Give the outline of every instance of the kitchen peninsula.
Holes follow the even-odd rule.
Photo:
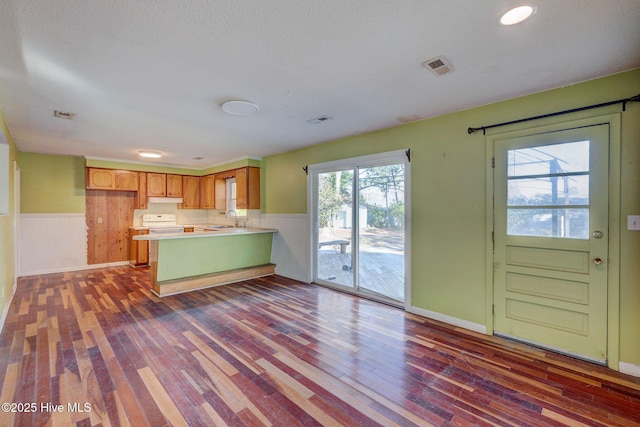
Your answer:
[[[213,228],[207,231],[184,233],[171,233],[152,235],[138,235],[133,237],[134,240],[148,240],[150,245],[150,268],[152,291],[159,296],[163,296],[220,285],[267,275],[275,273],[275,265],[271,263],[271,252],[274,229],[256,228]]]

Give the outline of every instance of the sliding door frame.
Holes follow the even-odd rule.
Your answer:
[[[322,173],[361,168],[381,166],[393,164],[403,164],[405,168],[404,197],[405,206],[404,217],[404,300],[401,305],[391,299],[379,298],[344,287],[324,282],[318,284],[361,296],[365,295],[369,298],[393,305],[400,306],[405,310],[411,306],[411,177],[410,162],[407,155],[407,149],[392,151],[310,165],[308,167],[307,192],[307,209],[309,221],[310,239],[309,253],[311,261],[311,278],[314,282],[318,274],[318,258],[317,254],[319,238],[318,233],[318,203],[316,190],[318,186],[318,175]],[[356,207],[352,216],[352,236],[355,236],[352,251],[353,270],[356,271],[359,267],[358,253],[359,253],[357,233],[359,224],[359,202],[358,177],[354,173],[353,188],[353,203]]]

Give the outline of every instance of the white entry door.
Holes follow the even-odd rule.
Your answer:
[[[494,198],[494,332],[604,364],[607,358],[608,187],[609,124],[598,125],[495,141]]]

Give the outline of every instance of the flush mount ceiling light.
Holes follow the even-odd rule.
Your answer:
[[[163,155],[159,152],[151,151],[139,151],[138,154],[140,157],[147,158],[161,158],[162,156]]]
[[[221,107],[225,112],[231,115],[238,116],[248,116],[256,113],[260,109],[257,105],[253,103],[248,101],[238,100],[233,100],[222,103]]]
[[[502,15],[499,21],[501,25],[507,26],[514,25],[524,21],[529,18],[536,13],[537,9],[536,5],[524,5],[512,9],[508,11]]]

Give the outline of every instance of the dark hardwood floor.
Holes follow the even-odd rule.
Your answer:
[[[118,267],[21,278],[0,338],[1,426],[58,425],[144,426],[183,425],[221,426],[304,425],[423,425],[500,426],[611,425],[634,426],[640,425],[640,380],[597,365],[439,323],[391,307],[319,287],[275,276],[160,299],[149,293],[148,270]]]

